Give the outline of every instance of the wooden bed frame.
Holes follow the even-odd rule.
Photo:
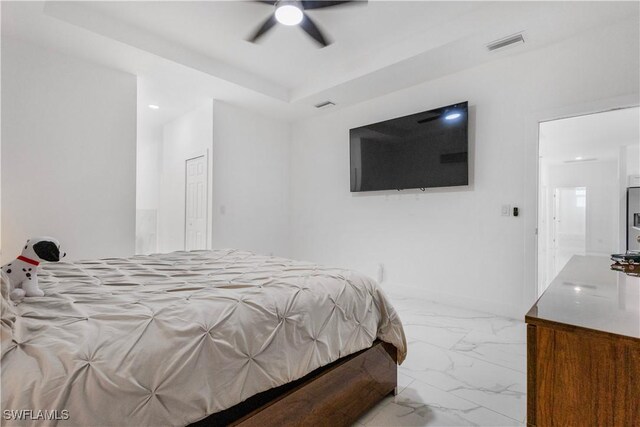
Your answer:
[[[256,395],[233,407],[210,416],[189,426],[196,427],[229,425],[242,427],[311,426],[351,426],[363,414],[386,396],[395,393],[397,385],[397,349],[392,345],[376,340],[370,348],[340,359],[333,363],[317,370],[298,380]]]

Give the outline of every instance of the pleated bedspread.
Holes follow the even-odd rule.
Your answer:
[[[370,346],[377,337],[397,347],[399,362],[405,358],[406,343],[399,317],[375,281],[352,271],[235,250],[214,250],[42,265],[38,275],[45,297],[27,298],[15,306],[3,298],[1,379],[3,416],[7,410],[33,410],[29,418],[48,415],[36,411],[51,411],[61,419],[66,411],[67,420],[2,421],[4,425],[114,426],[131,425],[140,426],[185,425],[234,405],[262,391],[291,382],[324,365]]]

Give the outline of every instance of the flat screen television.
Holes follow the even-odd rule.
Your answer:
[[[387,190],[422,189],[438,187],[468,186],[468,102],[463,102],[431,110],[360,127],[350,130],[350,174],[351,192]]]

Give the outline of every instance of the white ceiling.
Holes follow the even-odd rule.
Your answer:
[[[160,38],[174,42],[198,54],[219,60],[236,68],[256,75],[291,91],[346,73],[359,72],[380,61],[381,53],[390,47],[392,51],[423,33],[463,14],[476,10],[483,5],[478,2],[373,2],[308,11],[308,13],[335,43],[321,50],[299,27],[276,26],[256,45],[244,39],[274,11],[273,6],[251,1],[236,2],[221,1],[217,2],[93,2],[85,6],[92,11],[141,29]],[[423,47],[412,53],[422,53]]]
[[[82,1],[12,2],[2,1],[2,36],[21,39],[138,75],[140,104],[163,103],[157,121],[164,121],[208,98],[220,99],[278,118],[293,120],[321,113],[312,105],[330,99],[340,108],[470,67],[551,44],[581,32],[625,19],[639,19],[639,2],[493,2],[371,1],[367,4],[310,11],[310,15],[335,42],[321,50],[298,28],[277,26],[256,45],[244,40],[271,12],[272,6],[249,1],[176,1],[106,2]],[[486,43],[522,31],[526,44],[491,53],[486,50]]]
[[[545,122],[541,123],[539,131],[540,141],[540,155],[543,161],[548,164],[558,164],[574,160],[578,157],[585,159],[596,159],[600,161],[618,159],[621,146],[640,146],[640,108],[635,107]]]

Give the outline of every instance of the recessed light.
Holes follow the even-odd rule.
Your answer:
[[[580,287],[576,286],[575,288],[574,286],[574,290],[577,292],[580,292],[582,289]]]
[[[158,105],[150,104],[148,106],[150,109],[157,110],[160,108]]]
[[[446,120],[453,120],[459,118],[461,115],[462,114],[457,112],[454,112],[447,114],[445,117]]]
[[[580,162],[580,163],[584,162],[593,161],[599,160],[596,158],[579,156],[568,160],[564,160],[564,163],[575,163]]]

